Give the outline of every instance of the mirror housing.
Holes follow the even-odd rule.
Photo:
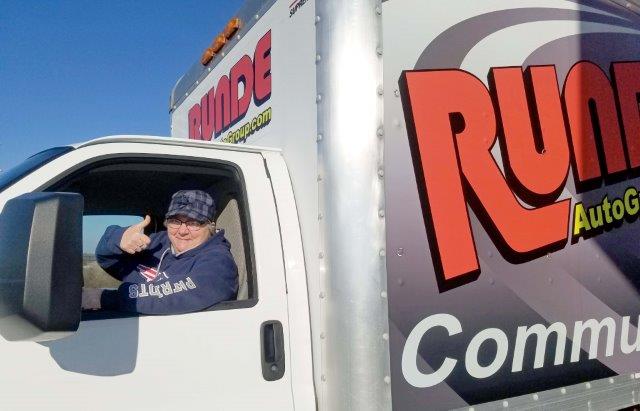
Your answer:
[[[84,200],[81,195],[70,193],[29,193],[8,201],[0,215],[0,335],[10,341],[46,341],[66,337],[78,329],[81,317],[82,275],[82,219]]]

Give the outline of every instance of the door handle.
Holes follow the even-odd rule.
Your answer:
[[[263,377],[266,381],[274,381],[280,379],[284,375],[285,369],[284,338],[282,324],[278,321],[273,320],[264,322],[261,326],[260,336],[261,344],[262,373]]]

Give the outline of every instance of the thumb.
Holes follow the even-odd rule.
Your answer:
[[[137,224],[137,228],[141,231],[151,223],[151,219],[149,215],[146,215],[144,220]]]

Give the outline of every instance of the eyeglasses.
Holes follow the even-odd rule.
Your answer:
[[[197,221],[193,220],[184,221],[174,218],[169,218],[165,220],[165,226],[172,230],[177,230],[184,224],[189,231],[196,232],[203,228],[207,223],[201,223]]]

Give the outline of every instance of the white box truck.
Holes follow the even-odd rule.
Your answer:
[[[171,137],[117,136],[44,151],[0,175],[0,408],[109,409],[415,410],[432,409],[616,409],[640,403],[640,222],[640,108],[640,9],[635,1],[585,0],[385,0],[248,0],[171,92]],[[239,297],[203,311],[180,315],[148,316],[106,311],[80,311],[81,288],[113,286],[91,259],[91,245],[101,226],[151,215],[150,233],[160,231],[171,193],[185,188],[206,190],[216,197],[218,228],[224,228],[239,270]]]

